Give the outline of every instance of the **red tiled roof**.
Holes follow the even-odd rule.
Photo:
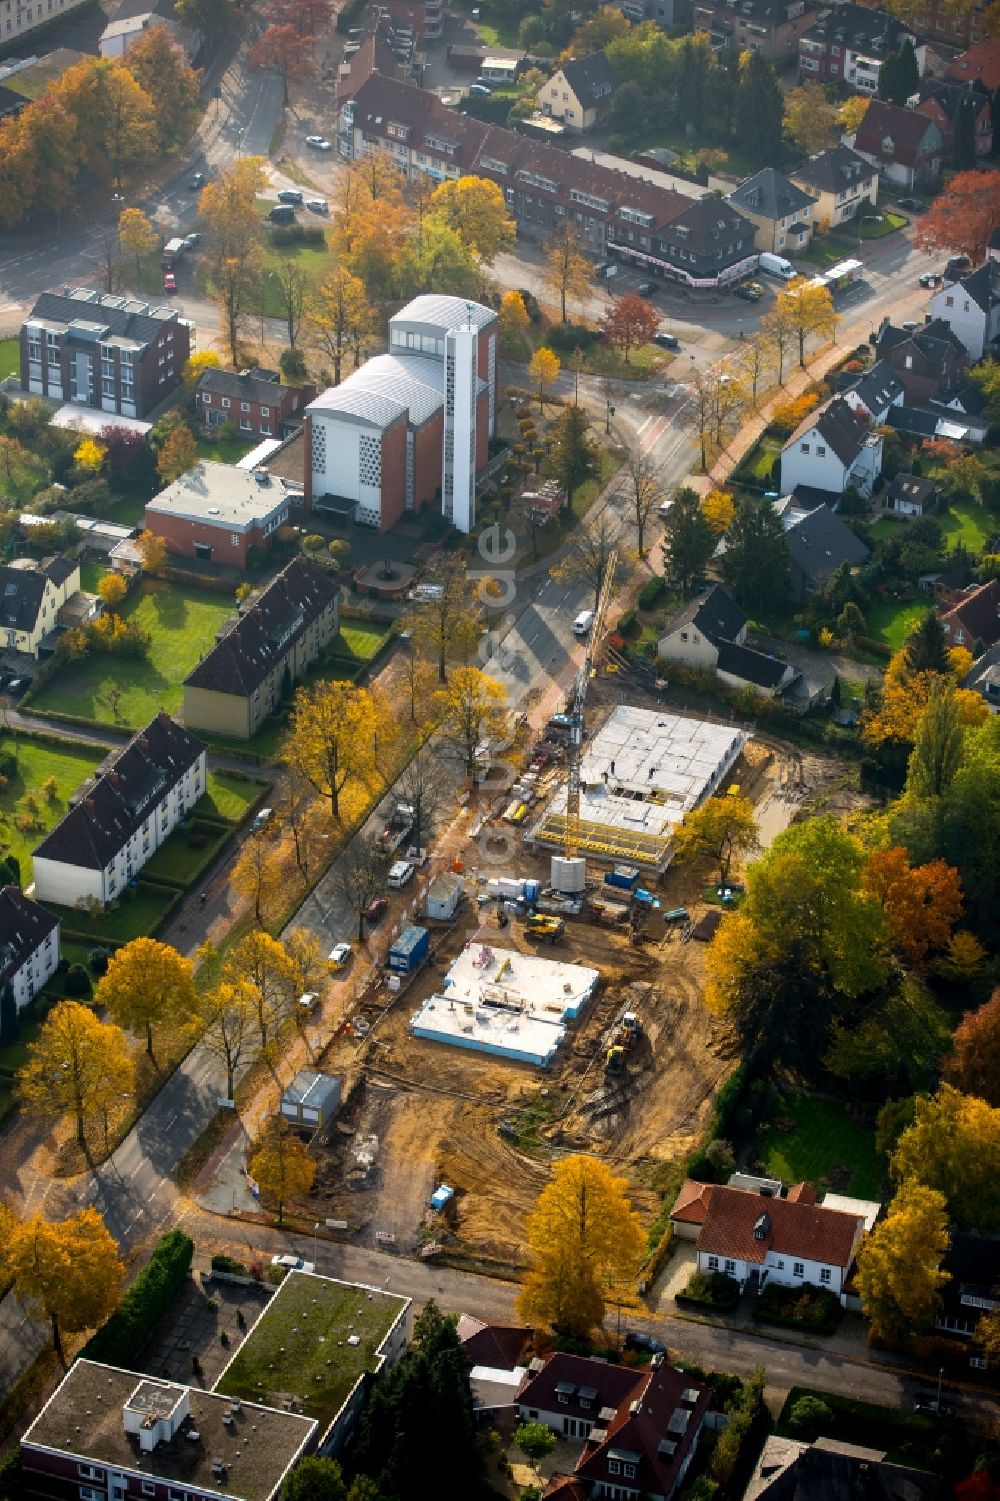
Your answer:
[[[953,601],[941,613],[941,623],[950,644],[960,644],[970,648],[976,640],[982,640],[986,646],[995,645],[1000,639],[1000,581],[992,579],[985,584]],[[957,642],[957,633],[961,629],[965,638],[961,643]]]
[[[573,1476],[554,1474],[550,1479],[542,1495],[542,1501],[588,1501],[589,1495],[589,1487],[581,1480]]]
[[[985,39],[975,43],[964,53],[953,62],[944,77],[965,81],[979,78],[992,93],[1000,84],[1000,39]]]
[[[925,138],[935,123],[915,111],[882,100],[872,99],[855,136],[855,149],[859,152],[910,166],[916,166],[926,153]],[[891,139],[892,147],[888,151],[884,143]],[[941,149],[941,140],[930,152]]]
[[[695,1441],[709,1404],[709,1390],[665,1363],[649,1369],[631,1402],[620,1406],[614,1420],[608,1424],[605,1437],[595,1441],[592,1432],[574,1473],[593,1483],[615,1484],[615,1475],[643,1493],[671,1496],[682,1461]],[[627,1476],[624,1465],[634,1464],[635,1476]],[[609,1469],[609,1460],[620,1466],[615,1472]]]
[[[530,1377],[519,1393],[517,1400],[520,1407],[550,1412],[565,1411],[568,1416],[582,1417],[587,1421],[596,1422],[601,1409],[607,1407],[619,1408],[623,1402],[634,1397],[643,1375],[636,1370],[557,1351],[547,1358],[541,1371]],[[587,1408],[581,1406],[579,1395],[581,1389],[592,1388],[597,1392]],[[556,1389],[559,1384],[572,1389],[563,1393],[570,1399],[565,1403],[559,1402]]]
[[[486,1323],[464,1313],[458,1320],[457,1333],[470,1364],[511,1371],[519,1364],[519,1356],[531,1331],[527,1327],[494,1325]]]
[[[688,1179],[683,1183],[670,1213],[670,1219],[692,1224],[703,1224],[709,1201],[715,1185],[702,1183]]]
[[[804,1182],[790,1186],[786,1196],[787,1201],[794,1203],[815,1204],[817,1200],[816,1191],[812,1185]]]
[[[760,1196],[724,1186],[715,1186],[697,1243],[698,1251],[763,1265],[769,1251],[843,1267],[849,1264],[862,1223],[861,1217],[826,1209],[818,1205]],[[762,1233],[754,1234],[758,1225]]]

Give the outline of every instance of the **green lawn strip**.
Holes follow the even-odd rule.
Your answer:
[[[179,886],[185,890],[195,885],[217,856],[232,834],[232,828],[202,822],[195,816],[190,820],[191,826],[187,829],[179,828],[174,830],[143,868],[143,874],[152,880]],[[192,845],[192,838],[201,846]]]
[[[805,1181],[820,1189],[831,1186],[829,1176],[835,1169],[848,1168],[853,1169],[849,1183],[837,1180],[836,1191],[874,1200],[880,1197],[887,1177],[886,1163],[876,1151],[874,1133],[852,1121],[844,1107],[834,1102],[792,1092],[783,1092],[776,1097],[768,1123],[762,1127],[754,1152],[765,1164],[767,1174],[794,1183]],[[780,1130],[775,1122],[784,1118],[792,1119],[796,1125],[793,1131]]]
[[[845,246],[832,244],[822,236],[814,236],[808,248],[796,252],[795,259],[821,266],[832,265],[845,258]]]
[[[223,464],[234,465],[259,443],[255,435],[250,440],[235,434],[221,437],[202,434],[198,438],[197,446],[199,459],[212,461]]]
[[[18,768],[0,791],[0,832],[6,852],[16,856],[21,866],[22,879],[26,885],[31,877],[31,853],[41,840],[67,812],[69,798],[92,773],[105,754],[101,747],[68,746],[64,749],[21,735],[9,735],[0,736],[0,755],[16,751]],[[39,803],[33,827],[22,832],[15,825],[24,797],[33,792]],[[50,800],[41,794],[41,784],[51,776],[56,778],[56,796]]]
[[[738,476],[752,478],[761,483],[767,483],[770,479],[774,461],[781,454],[782,446],[780,440],[763,436],[739,466]]]
[[[63,667],[40,691],[32,707],[109,723],[114,721],[107,694],[113,684],[122,691],[118,721],[134,729],[144,726],[161,708],[174,715],[181,708],[183,680],[214,640],[218,629],[231,613],[231,602],[223,595],[174,582],[147,579],[125,604],[123,614],[134,615],[154,636],[149,656],[138,660],[98,653]]]
[[[329,650],[333,656],[350,656],[363,661],[369,661],[373,659],[391,633],[391,629],[385,623],[356,619],[342,620],[339,631],[330,644]]]
[[[883,641],[894,650],[899,650],[913,625],[923,618],[930,606],[927,601],[891,602],[885,601],[871,606],[866,613],[867,633],[872,639]]]
[[[900,534],[901,530],[908,524],[900,518],[887,515],[882,517],[868,528],[868,538],[877,541],[885,540]]]
[[[828,1392],[795,1386],[789,1392],[777,1421],[776,1432],[781,1437],[795,1436],[789,1425],[790,1414],[796,1403],[804,1397],[815,1397],[830,1410],[831,1417],[820,1422],[820,1436],[885,1452],[890,1463],[928,1469],[939,1474],[948,1462],[949,1440],[961,1436],[944,1434],[941,1425],[930,1417],[897,1408],[889,1408]]]
[[[982,551],[990,537],[998,531],[997,521],[983,505],[971,502],[954,502],[938,519],[947,547],[954,548],[959,542],[974,554]]]
[[[243,821],[268,784],[261,779],[244,778],[221,771],[209,771],[207,778],[207,791],[192,811],[195,819],[200,813],[222,819],[231,825],[237,825]]]
[[[883,237],[902,228],[909,222],[905,215],[897,213],[885,212],[881,215],[865,216],[858,227],[859,238],[869,240]]]
[[[0,379],[4,379],[11,375],[18,375],[20,368],[20,341],[18,337],[0,339]]]
[[[77,941],[92,942],[95,946],[104,941],[121,944],[131,941],[135,937],[153,935],[159,926],[179,900],[180,893],[173,889],[149,884],[140,878],[138,885],[133,894],[124,898],[118,906],[98,914],[92,919],[75,909],[48,902],[42,904],[58,918],[63,927],[79,937]]]

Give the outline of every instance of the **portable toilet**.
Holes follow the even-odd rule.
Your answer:
[[[440,1213],[454,1196],[454,1190],[446,1184],[441,1184],[431,1196],[429,1201],[430,1205],[434,1211]]]

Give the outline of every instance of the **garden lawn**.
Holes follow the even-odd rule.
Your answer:
[[[100,519],[129,528],[144,526],[146,500],[139,497],[124,497],[115,501],[106,509]]]
[[[81,564],[81,589],[85,592],[96,593],[100,579],[110,570],[105,563],[101,563],[91,560],[83,560]]]
[[[122,691],[117,721],[134,729],[146,724],[162,709],[173,715],[181,708],[183,680],[214,641],[217,631],[232,612],[232,603],[225,595],[173,582],[146,580],[130,598],[122,613],[136,616],[153,637],[149,656],[140,660],[98,653],[62,667],[32,700],[32,709],[57,712],[107,723],[116,722],[107,693],[115,683]]]
[[[362,661],[371,661],[380,649],[389,633],[384,623],[353,619],[341,622],[340,630],[330,643],[330,653],[335,656],[353,657]]]
[[[219,818],[235,826],[242,822],[248,815],[253,805],[267,784],[260,780],[250,780],[232,776],[223,772],[209,771],[207,778],[207,791],[192,811],[195,818],[201,813]]]
[[[901,519],[886,514],[868,528],[868,537],[877,541],[885,540],[899,534],[902,528],[906,527],[907,523]]]
[[[20,864],[23,884],[27,885],[31,878],[31,852],[68,810],[68,799],[92,773],[103,758],[102,747],[73,746],[59,748],[25,736],[4,735],[0,740],[0,754],[17,751],[18,770],[0,791],[0,834],[6,852],[16,856]],[[22,832],[17,829],[16,820],[25,796],[30,791],[37,797],[39,806],[34,827]],[[57,795],[49,802],[40,791],[42,783],[50,776],[56,777]]]
[[[780,456],[782,449],[781,441],[774,438],[762,437],[752,452],[739,466],[739,475],[752,478],[763,484],[769,481],[775,459]]]
[[[761,1128],[754,1153],[764,1163],[767,1175],[781,1178],[790,1183],[807,1181],[817,1188],[834,1187],[840,1192],[867,1199],[881,1198],[887,1175],[886,1161],[876,1152],[874,1133],[856,1124],[839,1104],[799,1093],[783,1092],[776,1097],[769,1121]],[[843,1181],[838,1177],[835,1185],[829,1181],[830,1172],[841,1167],[853,1169],[850,1180]],[[774,1122],[785,1118],[795,1121],[794,1130],[780,1130]]]
[[[865,217],[858,228],[860,239],[873,239],[882,237],[902,228],[909,222],[905,215],[897,213],[885,212],[879,215]]]
[[[255,436],[249,440],[236,434],[222,437],[209,437],[204,434],[199,434],[197,444],[198,459],[208,460],[224,464],[234,465],[259,443]]]
[[[106,942],[122,944],[140,936],[152,936],[180,896],[176,890],[145,884],[141,875],[134,897],[123,899],[115,909],[104,911],[92,919],[75,909],[48,902],[42,904],[58,918],[64,927],[96,945]]]
[[[893,602],[885,601],[874,605],[866,611],[867,633],[870,638],[881,641],[894,650],[898,650],[903,644],[912,627],[926,614],[930,606],[928,601]]]
[[[832,265],[843,259],[845,246],[833,244],[823,236],[814,236],[808,248],[796,252],[796,259],[820,266]]]
[[[997,531],[996,519],[981,505],[975,502],[955,502],[938,518],[947,548],[953,548],[960,543],[974,554],[982,551],[990,537]]]
[[[18,375],[20,367],[20,342],[18,337],[0,339],[0,379],[4,379],[9,375]]]
[[[187,889],[196,884],[215,859],[232,834],[232,829],[222,829],[218,825],[203,823],[193,818],[189,829],[176,828],[143,868],[143,875],[155,881],[164,881],[179,885]],[[192,848],[190,841],[192,835],[199,836],[206,841],[201,848]]]

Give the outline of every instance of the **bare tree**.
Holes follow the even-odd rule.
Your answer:
[[[282,304],[282,316],[285,320],[289,347],[295,350],[304,319],[308,281],[302,266],[293,258],[280,259],[274,274]]]
[[[761,384],[773,366],[773,350],[768,340],[761,336],[756,336],[745,341],[741,347],[739,355],[740,367],[750,388],[751,404],[756,411],[758,400],[758,394]]]
[[[308,862],[305,841],[307,815],[312,799],[312,789],[297,770],[289,764],[286,768],[285,786],[279,809],[279,822],[288,828],[292,836],[297,868],[305,878],[308,874]]]
[[[389,857],[378,838],[360,833],[345,849],[335,867],[335,883],[340,893],[356,917],[358,924],[358,941],[363,943],[365,935],[364,915],[372,900],[383,892],[389,865]]]
[[[634,554],[624,544],[623,524],[606,508],[586,526],[576,529],[560,561],[550,569],[552,577],[562,581],[586,582],[593,589],[595,609],[613,553],[617,550],[616,574],[623,575],[634,560]]]
[[[621,490],[637,533],[638,550],[640,558],[645,556],[645,534],[647,525],[663,495],[660,469],[648,455],[635,448],[627,453]]]
[[[396,782],[395,787],[398,799],[412,809],[411,841],[418,850],[429,843],[433,830],[449,800],[454,803],[454,791],[448,787],[441,767],[430,753],[425,749],[411,760]]]
[[[98,237],[96,244],[96,257],[100,266],[103,289],[106,293],[114,293],[121,284],[122,256],[117,226],[105,228]]]

